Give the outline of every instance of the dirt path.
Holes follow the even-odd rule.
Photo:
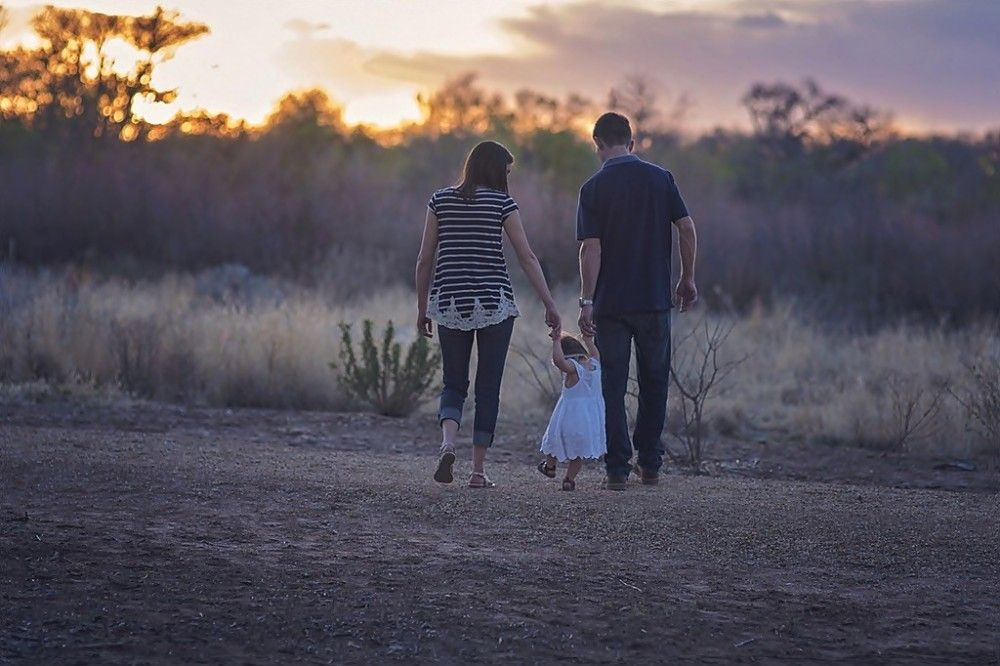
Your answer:
[[[433,433],[410,434],[414,424],[357,416],[198,412],[166,409],[149,412],[61,412],[3,407],[0,430],[0,663],[462,663],[582,662],[731,663],[805,662],[1000,664],[1000,502],[997,495],[773,480],[671,476],[660,488],[634,486],[621,495],[599,491],[600,471],[586,468],[576,494],[560,493],[528,465],[528,449],[512,445],[489,470],[501,487],[487,492],[431,482]]]

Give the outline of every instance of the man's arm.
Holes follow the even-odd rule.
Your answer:
[[[686,311],[698,301],[698,293],[695,278],[695,267],[697,251],[697,237],[695,225],[690,216],[686,216],[674,221],[678,231],[680,255],[682,266],[681,275],[675,291],[675,301],[681,312]]]
[[[601,242],[599,238],[587,238],[581,241],[579,259],[581,284],[581,299],[593,300],[596,288],[596,284],[601,266]],[[596,334],[596,330],[593,320],[593,305],[586,305],[581,307],[579,325],[582,333],[586,336],[592,336]]]

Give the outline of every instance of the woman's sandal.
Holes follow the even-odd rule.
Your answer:
[[[562,482],[562,486],[561,491],[575,491],[575,480],[567,479],[569,478],[565,478]]]
[[[443,448],[440,455],[438,465],[433,477],[436,482],[443,483],[451,483],[453,480],[453,468],[456,458],[454,450],[449,448]]]
[[[550,467],[547,460],[542,460],[537,467],[538,471],[548,478],[555,478],[556,474],[556,466],[554,465]]]
[[[473,472],[470,477],[468,484],[470,488],[491,488],[495,487],[495,483],[490,480],[483,472]]]

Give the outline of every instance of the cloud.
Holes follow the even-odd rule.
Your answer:
[[[772,29],[785,27],[787,23],[780,15],[772,11],[756,14],[747,14],[739,16],[734,23],[738,26],[756,29]]]
[[[811,76],[827,89],[896,113],[903,121],[950,129],[996,127],[1000,100],[996,74],[1000,69],[1000,3],[975,0],[854,0],[742,0],[725,11],[656,10],[590,0],[558,7],[539,7],[500,22],[515,48],[509,53],[459,56],[429,50],[411,54],[367,49],[347,40],[303,38],[286,45],[284,58],[354,92],[395,89],[402,85],[432,86],[465,71],[478,71],[484,84],[510,93],[526,86],[555,95],[578,91],[602,102],[608,90],[628,75],[641,74],[672,95],[688,94],[696,104],[688,122],[698,127],[746,122],[738,100],[754,81],[798,81]]]
[[[292,31],[302,38],[308,38],[319,32],[327,30],[331,27],[329,23],[322,23],[312,22],[302,19],[292,19],[285,22],[284,27]]]
[[[380,74],[372,72],[370,63],[380,55],[378,50],[364,47],[351,40],[340,38],[317,38],[302,34],[299,39],[284,44],[278,54],[279,63],[305,85],[319,85],[326,88],[342,101],[346,101],[349,97],[383,93],[400,87],[399,82]]]

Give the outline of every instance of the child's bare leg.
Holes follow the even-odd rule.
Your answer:
[[[577,458],[569,461],[566,474],[566,480],[574,481],[576,476],[582,468],[583,461],[581,458]]]
[[[557,459],[551,455],[547,455],[546,462],[546,468],[555,470],[557,466]]]

